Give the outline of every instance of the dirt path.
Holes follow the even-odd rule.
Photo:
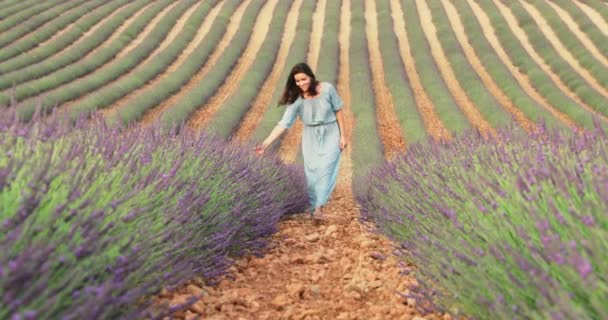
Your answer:
[[[523,112],[514,104],[502,90],[489,73],[485,69],[473,48],[468,41],[464,27],[461,21],[456,8],[454,6],[449,0],[441,0],[442,3],[445,9],[450,23],[456,37],[468,61],[480,78],[486,88],[496,99],[503,108],[513,115],[516,120],[526,131],[530,132],[534,130],[535,126],[533,122],[525,116]]]
[[[249,139],[251,135],[260,123],[271,102],[274,90],[277,86],[282,72],[283,72],[288,54],[296,34],[296,29],[299,10],[304,0],[295,0],[288,13],[286,20],[287,21],[282,38],[280,47],[272,71],[262,86],[262,89],[256,97],[253,103],[241,121],[240,125],[233,135],[232,139],[239,142],[243,142]]]
[[[378,33],[377,9],[376,9],[375,0],[365,0],[365,20],[367,43],[371,68],[372,78],[372,84],[374,93],[377,124],[384,150],[385,157],[391,159],[397,154],[405,151],[406,145],[399,119],[396,113],[392,95],[386,84]]]
[[[581,30],[579,26],[570,15],[567,11],[563,9],[551,1],[547,1],[547,4],[551,6],[555,11],[560,18],[568,27],[581,42],[584,46],[593,56],[596,59],[605,66],[608,67],[608,58],[602,54],[585,32]]]
[[[163,81],[179,68],[186,60],[191,53],[199,46],[209,31],[219,13],[224,1],[220,1],[210,10],[202,25],[198,29],[196,35],[174,62],[164,71],[142,87],[130,93],[117,101],[109,107],[99,110],[104,117],[110,117],[127,103],[144,92],[146,92]]]
[[[520,0],[520,2],[536,23],[542,33],[556,50],[559,55],[594,89],[603,96],[608,99],[608,89],[598,82],[596,78],[586,69],[579,62],[570,51],[561,41],[547,22],[539,11],[533,6],[525,1]],[[497,0],[494,0],[509,23],[510,27],[513,29],[511,25],[514,20],[517,25],[516,19],[511,10]]]
[[[142,61],[136,66],[128,72],[120,76],[114,80],[97,89],[69,102],[65,103],[60,106],[60,112],[68,112],[74,105],[78,105],[81,101],[87,98],[91,95],[116,82],[132,76],[136,72],[145,66],[161,52],[169,46],[181,32],[189,18],[202,3],[203,2],[198,2],[198,3],[190,7],[178,20],[169,33],[155,49]],[[162,17],[172,9],[179,2],[175,2],[164,10],[151,22],[137,39],[130,45],[131,49],[126,49],[120,52],[115,59],[119,59],[119,56],[123,56],[134,47],[133,43],[137,42],[140,43],[151,31],[158,23]],[[99,70],[116,60],[113,59],[100,68]]]
[[[338,80],[336,88],[344,104],[343,110],[345,121],[344,133],[347,143],[347,147],[343,152],[340,162],[340,167],[341,173],[338,178],[336,192],[343,192],[346,197],[353,197],[351,188],[353,172],[352,155],[352,136],[353,130],[356,125],[351,103],[350,78],[350,46],[351,24],[351,13],[350,0],[342,0],[340,14],[339,35],[339,63]]]
[[[572,2],[579,7],[589,18],[592,22],[604,35],[608,36],[608,22],[605,21],[602,16],[591,7],[589,7],[584,1],[576,0]]]
[[[577,128],[576,123],[564,113],[556,109],[542,96],[536,91],[525,74],[519,71],[501,45],[496,36],[495,31],[491,23],[489,18],[479,5],[474,0],[467,0],[475,15],[482,29],[483,34],[502,62],[506,66],[525,92],[534,100],[548,111],[555,117],[567,125],[572,128]]]
[[[417,107],[422,117],[426,129],[429,135],[436,139],[448,139],[452,136],[445,127],[436,113],[435,108],[431,100],[425,91],[418,74],[416,68],[413,55],[412,55],[407,34],[406,25],[403,16],[403,10],[401,4],[398,0],[390,0],[390,6],[392,15],[394,32],[398,40],[400,56],[404,65],[407,76],[413,92]]]
[[[264,4],[257,17],[252,30],[252,34],[245,50],[235,66],[219,88],[205,105],[199,107],[186,124],[191,128],[199,130],[205,126],[215,115],[223,105],[224,103],[234,92],[238,91],[238,85],[248,71],[256,57],[268,33],[274,10],[277,5],[277,0],[269,0]],[[225,111],[230,113],[230,110]]]
[[[314,72],[316,72],[321,45],[323,32],[327,0],[319,0],[316,4],[315,11],[312,18],[312,27],[308,54],[307,55],[307,62]],[[283,161],[287,163],[291,163],[295,162],[297,157],[303,130],[303,125],[299,118],[285,135],[278,150],[278,154]],[[318,79],[322,81],[324,79]]]
[[[429,8],[425,1],[416,0],[416,6],[421,22],[423,32],[431,48],[431,53],[446,84],[455,101],[469,121],[477,130],[484,135],[492,134],[496,136],[496,131],[481,114],[475,105],[466,94],[455,75],[453,70],[437,36],[437,32],[432,20],[432,16]]]
[[[175,94],[154,108],[145,113],[141,121],[141,125],[149,125],[153,124],[155,120],[159,118],[162,113],[178,101],[197,84],[204,79],[207,74],[221,57],[228,45],[236,34],[241,21],[246,9],[252,0],[244,0],[237,8],[233,14],[232,14],[224,35],[216,48],[200,70]]]

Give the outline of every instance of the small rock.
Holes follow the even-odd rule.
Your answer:
[[[406,302],[408,303],[406,304],[413,307],[416,306],[416,300],[413,298],[407,298]]]
[[[193,284],[189,284],[187,287],[188,292],[193,295],[199,297],[207,295],[207,293],[201,288],[196,285]]]
[[[348,291],[350,292],[346,292],[345,295],[347,298],[351,298],[356,300],[360,300],[362,296],[358,292],[354,291]]]
[[[287,286],[287,290],[290,296],[295,299],[301,299],[302,297],[302,295],[305,289],[303,285],[300,283],[293,283],[288,285]]]
[[[347,312],[341,312],[337,317],[336,319],[339,320],[345,320],[350,318],[350,314]]]
[[[200,315],[198,315],[189,311],[186,311],[185,316],[185,320],[195,320],[200,318]]]
[[[306,236],[305,235],[305,239],[310,242],[315,242],[319,240],[320,239],[320,235],[316,232]]]
[[[378,280],[370,282],[368,286],[373,289],[381,287],[383,285],[382,281]]]
[[[368,248],[376,246],[374,245],[376,244],[372,241],[368,240],[363,240],[365,241],[361,242],[361,247],[364,248]]]
[[[190,306],[189,310],[190,310],[198,314],[204,314],[205,310],[205,306],[203,302],[202,301],[198,301],[191,306]]]
[[[282,308],[288,304],[288,299],[287,295],[283,294],[281,294],[277,296],[271,301],[271,305],[275,306],[274,307],[279,309]]]
[[[317,298],[321,297],[321,291],[319,287],[317,286],[311,286],[310,288],[311,296]]]
[[[330,225],[325,231],[324,235],[327,236],[331,235],[332,234],[337,231],[337,226],[335,225]]]

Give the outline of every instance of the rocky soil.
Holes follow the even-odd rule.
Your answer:
[[[326,209],[326,220],[322,223],[316,223],[304,213],[289,217],[280,223],[280,230],[272,238],[266,253],[261,257],[250,256],[242,258],[230,269],[230,273],[215,287],[205,286],[196,281],[178,290],[176,294],[163,293],[158,299],[173,305],[185,302],[191,294],[204,295],[201,299],[191,306],[188,311],[176,315],[182,319],[379,319],[451,319],[451,315],[438,313],[422,316],[415,309],[416,300],[404,298],[401,294],[408,292],[408,288],[418,284],[413,276],[415,271],[406,276],[402,271],[416,268],[399,262],[398,258],[393,254],[393,245],[384,237],[372,232],[359,221],[359,212],[355,201],[347,188],[338,188]]]

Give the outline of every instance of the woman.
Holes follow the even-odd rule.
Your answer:
[[[293,67],[288,77],[282,97],[278,104],[287,106],[282,118],[262,144],[255,148],[255,152],[259,155],[263,154],[265,150],[277,138],[294,124],[298,115],[304,124],[301,144],[304,162],[304,166],[311,206],[311,213],[314,218],[321,219],[323,212],[322,206],[327,203],[336,183],[339,162],[342,150],[346,147],[344,115],[341,111],[343,104],[333,85],[327,82],[319,82],[309,66],[305,63],[299,63]]]

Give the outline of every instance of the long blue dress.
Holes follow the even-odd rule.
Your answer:
[[[335,113],[343,107],[343,102],[333,85],[327,82],[322,82],[320,92],[316,97],[307,99],[300,97],[293,103],[287,106],[282,118],[278,124],[287,129],[291,127],[299,116],[304,126],[301,143],[305,174],[307,181],[310,203],[312,209],[318,208],[328,202],[330,195],[336,184],[341,154],[339,145],[340,139],[340,132]]]

